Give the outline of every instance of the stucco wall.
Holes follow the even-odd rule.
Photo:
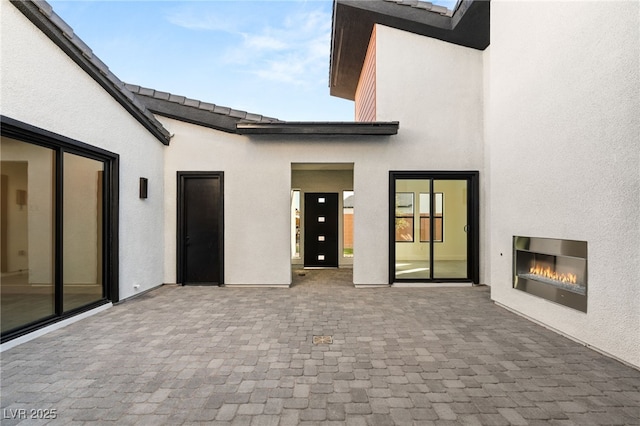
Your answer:
[[[637,2],[496,2],[491,5],[491,46],[487,53],[488,88],[487,109],[487,161],[491,170],[490,229],[491,246],[490,251],[492,297],[496,301],[590,345],[636,365],[640,365],[640,224],[640,125],[639,6]],[[536,236],[588,241],[588,310],[586,314],[512,289],[512,235]]]
[[[376,167],[371,163],[383,154],[393,138],[381,137],[312,138],[286,137],[249,137],[221,132],[162,117],[158,117],[168,130],[175,134],[166,156],[165,234],[166,238],[165,282],[176,282],[176,244],[177,198],[176,171],[224,171],[225,233],[225,283],[229,285],[287,285],[291,283],[291,214],[292,164],[307,163],[356,163],[353,173],[353,188],[356,194],[363,194],[366,203],[359,204],[356,197],[355,216],[355,233],[354,282],[366,284],[387,284],[388,236],[387,212],[388,192],[388,171],[381,167]]]
[[[378,121],[400,120],[400,132],[392,149],[398,152],[393,157],[392,167],[399,170],[411,168],[438,170],[482,170],[483,160],[482,107],[483,103],[482,78],[482,52],[380,25],[376,25],[377,48],[376,59],[376,108]]]
[[[484,201],[485,191],[485,176],[483,134],[483,52],[376,24],[376,108],[378,121],[400,120],[400,132],[384,158],[378,158],[379,166],[391,170],[427,170],[480,171],[480,282],[489,284],[485,272],[485,219],[487,214]]]
[[[120,297],[125,298],[134,294],[134,285],[139,285],[139,291],[162,284],[164,240],[163,235],[163,145],[151,135],[109,95],[11,4],[1,2],[1,24],[2,50],[1,75],[2,93],[0,112],[4,115],[120,155],[120,217],[119,228],[120,250]],[[140,176],[149,178],[149,199],[143,200],[138,199],[138,184]]]
[[[166,175],[165,180],[165,282],[176,282],[176,171],[223,171],[225,182],[225,284],[284,285],[291,283],[291,215],[290,211],[291,165],[295,163],[354,163],[353,188],[355,195],[353,279],[355,284],[388,284],[389,253],[388,186],[389,170],[478,170],[483,171],[482,126],[482,53],[383,27],[377,27],[377,119],[381,121],[400,120],[400,134],[389,137],[298,137],[292,136],[246,137],[213,130],[162,117],[157,117],[174,136],[165,158]],[[421,56],[428,57],[416,65],[415,60]]]

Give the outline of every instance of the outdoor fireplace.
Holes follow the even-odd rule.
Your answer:
[[[513,236],[513,287],[520,290],[583,312],[587,312],[587,241],[581,241],[531,237]]]

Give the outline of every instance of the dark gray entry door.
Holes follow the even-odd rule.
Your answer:
[[[178,280],[183,284],[223,284],[223,185],[221,173],[197,173],[179,172],[179,192],[180,210],[178,240]]]
[[[338,267],[338,193],[305,193],[304,218],[304,233],[305,238],[304,247],[304,267]]]

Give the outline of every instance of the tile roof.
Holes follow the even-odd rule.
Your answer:
[[[278,119],[214,104],[148,88],[130,84],[124,85],[128,90],[137,95],[138,99],[151,111],[160,115],[228,132],[236,133],[236,124],[240,122],[259,123],[278,123],[283,121]]]
[[[136,119],[159,140],[165,145],[169,144],[170,134],[146,107],[133,93],[126,88],[124,83],[114,74],[110,70],[74,32],[72,28],[59,16],[54,12],[52,6],[44,0],[11,0],[12,4],[17,8],[35,25],[46,35],[126,109]]]
[[[261,135],[274,134],[341,135],[388,135],[397,134],[398,122],[378,123],[337,122],[285,122],[274,118],[226,107],[131,84],[126,84],[113,73],[74,32],[72,28],[59,16],[53,11],[53,7],[44,0],[9,0],[19,10],[79,66],[100,85],[152,134],[165,145],[169,145],[171,134],[154,115],[156,114],[232,133]]]
[[[274,118],[248,112],[205,102],[198,100],[176,95],[166,92],[159,91],[151,88],[147,88],[136,85],[128,84],[124,84],[127,89],[136,94],[149,97],[167,101],[188,107],[194,108],[218,114],[227,115],[231,117],[238,118],[254,122],[270,123],[271,122],[281,122],[281,120]]]
[[[398,134],[399,122],[341,122],[283,121],[277,119],[213,104],[127,83],[126,88],[136,95],[148,109],[159,115],[190,123],[231,133],[246,135],[307,135],[311,136],[324,135],[354,135],[387,136]]]

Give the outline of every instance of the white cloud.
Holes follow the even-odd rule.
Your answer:
[[[182,8],[174,11],[166,16],[166,19],[172,24],[186,29],[193,30],[214,31],[233,32],[237,31],[236,26],[233,20],[230,20],[221,14],[202,14],[190,8]]]
[[[252,59],[245,62],[248,66],[247,71],[257,76],[261,79],[304,86],[315,84],[319,73],[326,80],[330,42],[331,17],[328,13],[318,10],[299,12],[286,16],[278,26],[265,28],[260,32],[246,37],[241,49],[243,53],[238,56]],[[268,46],[265,42],[262,46],[254,40],[270,41]]]
[[[283,50],[288,48],[289,46],[287,42],[276,37],[268,35],[261,35],[242,33],[244,40],[243,46],[249,49],[255,49],[262,50],[260,49],[271,50]]]
[[[330,2],[288,2],[288,6],[284,7],[279,3],[276,14],[272,4],[266,2],[214,2],[212,7],[206,9],[189,7],[174,9],[167,17],[170,23],[189,30],[220,33],[219,37],[225,37],[224,47],[216,53],[225,67],[231,67],[237,72],[249,74],[264,80],[304,86],[316,85],[320,77],[326,80],[328,71],[331,23]],[[244,8],[251,7],[250,14]],[[212,51],[215,47],[215,42],[212,42]]]
[[[268,61],[264,62],[265,68],[255,69],[250,72],[263,79],[268,80],[294,84],[304,84],[304,81],[300,77],[305,74],[305,66],[297,57],[289,57],[287,58],[279,58],[278,60]]]

